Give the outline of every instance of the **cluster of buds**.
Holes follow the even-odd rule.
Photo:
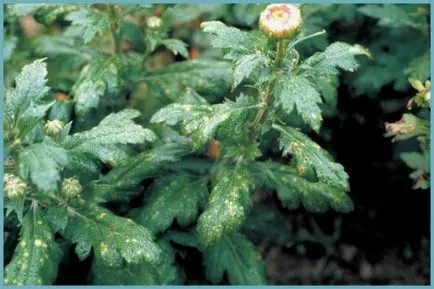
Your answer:
[[[4,177],[4,196],[10,199],[14,199],[22,197],[26,195],[27,193],[27,184],[17,176],[10,174],[5,174]]]
[[[265,10],[261,13],[259,22],[259,26],[262,31],[270,38],[275,39],[281,39],[292,38],[298,33],[302,23],[301,13],[298,7],[290,4],[283,3],[281,4],[272,4],[267,6]]]
[[[160,27],[162,23],[162,22],[161,18],[154,16],[152,16],[147,19],[146,23],[149,28],[151,28],[155,29]]]
[[[67,199],[70,199],[78,197],[82,190],[82,187],[79,182],[76,178],[73,177],[71,178],[64,179],[61,185],[61,195]]]
[[[47,134],[51,136],[54,136],[59,134],[62,130],[64,126],[64,124],[62,121],[55,119],[57,120],[48,120],[45,125],[44,127]]]

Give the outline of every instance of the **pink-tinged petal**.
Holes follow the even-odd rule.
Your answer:
[[[268,37],[272,38],[281,39],[293,37],[298,31],[302,23],[302,19],[300,11],[296,6],[289,4],[271,4],[266,7],[266,9],[261,13],[259,23],[260,28]]]

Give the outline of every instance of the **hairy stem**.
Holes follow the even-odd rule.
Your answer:
[[[262,122],[265,116],[270,104],[271,100],[271,92],[275,82],[275,77],[269,85],[259,90],[259,109],[253,121],[250,125],[252,131],[251,136],[251,141],[256,139],[260,133],[259,126]],[[278,39],[276,45],[276,52],[274,74],[280,69],[282,65],[286,55],[285,44],[285,39]]]
[[[276,45],[276,57],[275,62],[276,68],[280,68],[282,66],[285,55],[285,40],[283,39],[278,39]]]

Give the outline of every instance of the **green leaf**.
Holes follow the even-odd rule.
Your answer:
[[[108,265],[113,266],[121,264],[124,260],[128,263],[133,263],[148,262],[151,264],[157,264],[161,261],[162,253],[160,248],[153,240],[153,236],[147,229],[131,220],[114,215],[109,211],[94,205],[86,205],[78,211],[74,211],[70,217],[69,222],[62,235],[66,238],[79,245],[83,242],[86,244],[91,244],[95,251],[96,257],[99,258]]]
[[[404,73],[409,75],[410,77],[424,81],[430,78],[430,63],[431,65],[430,56],[430,50],[428,50],[420,56],[415,58],[410,62],[409,66],[404,72]]]
[[[294,168],[270,161],[268,162],[256,162],[249,167],[256,180],[264,186],[277,192],[277,195],[284,207],[291,209],[297,208],[301,202],[306,210],[317,213],[327,211],[330,205],[336,211],[345,213],[353,210],[353,203],[344,190],[335,187],[321,182],[311,182],[299,176]]]
[[[254,246],[242,234],[234,231],[233,233],[223,236],[222,240],[213,246],[203,251],[207,277],[212,283],[216,284],[220,282],[223,278],[224,273],[226,272],[230,283],[233,285],[263,285],[267,284],[266,273],[265,266]]]
[[[314,131],[319,132],[322,120],[320,105],[322,101],[320,94],[305,77],[301,76],[286,75],[286,74],[278,78],[274,87],[273,93],[278,104],[280,104],[286,113],[291,113],[295,107],[303,119]]]
[[[42,55],[46,55],[53,58],[62,56],[66,56],[81,64],[92,59],[92,58],[96,53],[87,47],[81,47],[77,45],[74,38],[63,35],[42,35],[35,40],[36,45],[35,49],[37,53]]]
[[[83,8],[79,10],[70,13],[64,18],[67,20],[72,22],[70,26],[76,27],[80,32],[85,43],[88,44],[94,37],[98,35],[102,36],[111,26],[110,17],[105,13],[89,8]]]
[[[140,182],[147,178],[156,177],[157,172],[167,168],[167,166],[180,160],[181,156],[185,155],[187,152],[184,148],[174,144],[167,144],[158,146],[150,151],[139,154],[123,161],[103,177],[101,179],[90,184],[88,192],[85,197],[97,202],[116,201],[128,201],[131,196],[140,192]]]
[[[248,33],[240,30],[236,28],[227,26],[223,23],[219,21],[211,21],[200,24],[203,31],[212,35],[210,45],[216,48],[222,48],[226,52],[225,59],[236,60],[248,54],[256,54],[265,57],[268,47],[268,39],[262,32],[256,31],[252,31]]]
[[[206,184],[203,180],[194,180],[189,174],[176,174],[178,175],[165,176],[156,180],[150,189],[145,201],[145,206],[139,209],[134,215],[136,222],[145,226],[155,235],[166,230],[171,226],[172,222],[176,219],[179,224],[184,227],[190,225],[197,217],[199,213],[199,209],[204,207],[208,196],[208,190]]]
[[[172,51],[174,55],[175,55],[179,54],[185,58],[188,58],[189,56],[186,43],[180,40],[176,39],[165,39],[160,42],[165,46],[171,51]]]
[[[57,19],[62,18],[69,13],[73,11],[78,10],[80,6],[76,5],[43,4],[41,4],[35,12],[34,14],[35,20],[46,25],[52,25]]]
[[[23,221],[20,240],[10,263],[5,268],[5,274],[4,281],[5,285],[51,285],[57,277],[58,263],[61,257],[61,251],[57,243],[55,242],[49,226],[41,216],[37,208],[35,208],[26,214]]]
[[[302,174],[312,168],[315,171],[316,175],[320,181],[337,188],[341,190],[348,190],[349,186],[348,181],[349,176],[345,171],[342,165],[334,162],[329,154],[307,136],[295,129],[290,127],[282,127],[273,123],[273,128],[281,132],[279,140],[284,155],[290,153],[292,154],[299,174],[304,175]]]
[[[80,260],[81,261],[83,261],[90,255],[92,247],[92,244],[89,243],[85,241],[80,241],[82,242],[77,243],[75,248],[75,252]]]
[[[19,127],[21,137],[24,137],[36,124],[45,114],[53,102],[44,99],[50,89],[46,86],[47,78],[46,80],[47,71],[46,64],[44,59],[39,59],[25,66],[15,79],[16,83],[16,87],[13,89],[8,89],[5,94],[5,126],[12,128]]]
[[[264,56],[255,54],[249,54],[242,57],[235,62],[233,72],[233,76],[232,91],[246,78],[256,69],[258,69],[267,62],[268,59]]]
[[[119,268],[107,265],[98,258],[95,258],[92,267],[92,283],[96,285],[169,285],[171,280],[167,281],[168,274],[173,274],[173,267],[167,261],[157,268],[145,262],[141,262],[136,264],[132,263],[127,263]]]
[[[18,219],[19,223],[22,223],[24,211],[25,209],[25,197],[21,197],[19,198],[12,199],[4,198],[5,204],[4,202],[4,207],[6,210],[5,216],[8,217],[14,211]]]
[[[67,207],[63,206],[52,206],[47,209],[47,210],[44,215],[44,219],[46,220],[47,224],[49,224],[53,232],[56,232],[64,230],[68,222],[69,216],[68,212]]]
[[[293,240],[291,237],[292,233],[289,226],[289,228],[284,225],[288,223],[285,215],[280,212],[275,208],[270,208],[263,205],[255,205],[251,210],[245,222],[242,227],[242,231],[248,238],[250,240],[256,244],[259,244],[264,241],[284,246]]]
[[[124,145],[131,144],[138,144],[155,140],[156,136],[152,131],[134,123],[132,119],[137,118],[140,114],[137,110],[126,109],[116,113],[112,113],[107,116],[95,127],[88,131],[80,132],[66,138],[63,144],[70,154],[71,160],[71,165],[79,166],[78,162],[97,160],[114,165],[128,156],[124,150]]]
[[[152,70],[142,79],[147,85],[151,96],[168,99],[175,102],[182,98],[189,90],[193,90],[202,95],[215,98],[220,97],[224,92],[229,90],[231,75],[231,64],[226,62],[206,60],[194,60],[175,63],[164,67]]]
[[[182,231],[168,230],[168,231],[164,233],[164,239],[172,241],[186,247],[192,247],[199,248],[200,246],[196,237],[196,236],[193,231]]]
[[[401,152],[400,157],[406,164],[406,165],[413,169],[419,169],[423,171],[428,172],[430,171],[430,163],[429,154],[422,154],[415,152],[409,152],[407,153],[402,153]]]
[[[37,187],[39,189],[43,191],[55,191],[57,188],[57,183],[60,181],[59,168],[65,167],[68,163],[68,156],[66,151],[52,142],[47,137],[42,143],[32,144],[24,148],[19,155],[19,173],[22,178],[27,180],[30,179]]]
[[[174,251],[168,243],[159,239],[158,244],[163,249],[162,256],[162,261],[157,266],[143,261],[136,264],[132,263],[125,263],[118,267],[114,266],[109,266],[102,260],[95,258],[92,268],[92,283],[100,285],[164,285],[175,284],[178,279],[179,271],[177,267],[172,264],[175,260]]]
[[[212,190],[206,209],[199,217],[197,225],[197,232],[200,243],[205,246],[209,246],[221,240],[225,234],[232,232],[238,229],[245,220],[246,210],[251,206],[252,202],[250,195],[254,188],[252,179],[243,168],[238,168],[231,170],[227,168],[220,169],[216,177],[216,183]]]
[[[210,43],[213,47],[218,48],[235,48],[237,49],[245,45],[248,41],[247,33],[240,30],[236,28],[227,26],[223,23],[219,21],[210,21],[201,23],[201,27],[204,32],[212,34],[214,36]]]
[[[125,64],[122,59],[116,56],[111,56],[106,58],[97,58],[84,67],[80,73],[79,78],[73,87],[73,92],[76,103],[76,111],[78,115],[82,117],[86,114],[93,108],[97,108],[101,97],[105,97],[106,102],[113,101],[114,98],[118,97],[121,90],[122,80],[120,75],[124,68]]]
[[[424,150],[423,153],[414,152],[402,153],[401,152],[400,157],[406,164],[406,165],[413,169],[413,172],[409,175],[414,181],[413,189],[428,189],[430,186],[430,150]]]
[[[244,116],[239,113],[252,107],[251,103],[241,98],[241,101],[234,102],[227,100],[223,103],[210,106],[211,105],[193,105],[173,103],[159,110],[151,119],[151,123],[159,123],[163,122],[169,125],[179,125],[183,134],[190,137],[193,150],[201,148],[206,142],[216,134],[218,128],[226,121],[232,118],[234,118],[238,120]],[[233,129],[240,129],[239,123],[231,122],[234,127],[226,127],[225,130],[233,132]]]
[[[352,72],[360,66],[355,58],[356,55],[364,55],[370,58],[371,56],[368,50],[357,44],[353,45],[341,42],[335,42],[330,45],[322,52],[318,52],[308,58],[301,64],[300,68],[304,69],[306,71],[302,74],[307,77],[324,76],[333,75],[337,75],[339,72],[337,68]]]
[[[366,5],[358,9],[363,14],[367,16],[379,19],[378,25],[392,28],[409,27],[417,29],[423,29],[425,23],[418,17],[412,17],[409,12],[406,11],[403,5],[387,4],[380,5]]]

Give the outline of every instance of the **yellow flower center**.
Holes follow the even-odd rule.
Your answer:
[[[272,12],[271,10],[271,14],[274,19],[282,23],[286,22],[289,18],[289,13],[286,11],[284,11],[279,8],[275,9],[274,8]]]

